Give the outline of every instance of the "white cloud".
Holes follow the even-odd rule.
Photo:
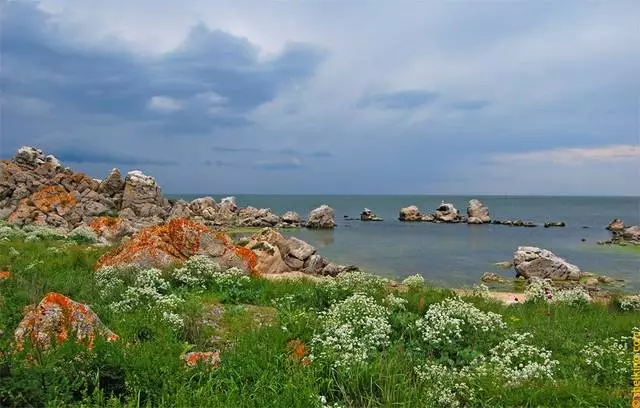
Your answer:
[[[183,109],[183,103],[176,99],[170,97],[164,96],[154,96],[149,99],[148,108],[153,111],[165,113],[171,113]]]
[[[640,146],[636,145],[610,145],[612,146],[581,148],[560,148],[511,154],[501,154],[494,156],[494,160],[500,162],[531,162],[544,163],[567,164],[581,164],[591,162],[616,162],[632,160],[640,160]]]

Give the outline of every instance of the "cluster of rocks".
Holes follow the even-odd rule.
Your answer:
[[[65,167],[53,156],[44,154],[41,150],[31,147],[21,147],[13,159],[0,162],[0,218],[15,226],[34,225],[46,226],[68,232],[79,227],[85,229],[95,224],[103,228],[106,221],[99,218],[104,217],[116,219],[108,222],[118,224],[120,230],[116,235],[129,234],[146,226],[159,225],[176,218],[189,218],[208,226],[297,228],[306,225],[297,213],[289,212],[280,217],[269,210],[250,207],[239,209],[233,197],[224,198],[218,203],[211,197],[198,198],[190,202],[180,200],[173,202],[164,196],[154,178],[136,170],[128,172],[124,178],[118,169],[113,169],[104,180],[97,180]],[[310,212],[306,226],[310,228],[332,228],[336,225],[333,209],[324,205]]]
[[[482,204],[479,200],[474,199],[469,201],[467,209],[467,216],[462,215],[454,205],[443,201],[435,210],[433,214],[422,214],[417,206],[413,205],[408,207],[402,208],[399,213],[399,220],[407,222],[424,222],[447,223],[459,223],[466,222],[470,224],[482,224],[492,222],[489,213],[488,208]]]
[[[497,225],[502,225],[516,227],[537,227],[538,225],[531,221],[515,220],[495,220],[491,223]]]
[[[383,219],[375,214],[373,211],[368,208],[364,208],[360,215],[360,220],[363,221],[383,221]]]
[[[307,274],[329,276],[335,276],[346,271],[358,270],[357,266],[349,265],[341,265],[330,262],[318,254],[313,246],[295,237],[286,238],[273,229],[266,228],[251,237],[245,247],[254,252],[257,258],[256,272],[260,274],[276,274],[292,272],[302,272]]]
[[[627,244],[640,245],[640,225],[626,226],[622,220],[616,218],[608,224],[607,229],[611,232],[612,236],[609,240],[597,243],[599,244],[614,244],[625,245]]]

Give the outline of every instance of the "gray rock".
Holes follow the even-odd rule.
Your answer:
[[[287,241],[290,255],[302,261],[306,261],[309,257],[316,253],[316,249],[311,245],[299,239],[294,237],[290,237]]]
[[[468,202],[467,212],[469,219],[474,218],[481,221],[480,223],[487,223],[491,222],[491,218],[490,218],[488,209],[483,203],[476,199],[473,199]],[[477,221],[472,223],[478,223]]]
[[[23,167],[30,169],[34,169],[41,165],[46,163],[45,156],[41,150],[30,146],[21,146],[13,160],[17,164]]]
[[[188,205],[190,212],[195,216],[200,216],[208,220],[213,220],[219,207],[218,205],[212,197],[204,197],[198,198],[190,202]]]
[[[304,269],[303,269],[305,273],[314,274],[321,274],[327,262],[318,254],[314,254],[307,259],[304,264]]]
[[[549,278],[555,280],[579,280],[581,274],[580,269],[576,266],[559,257],[550,251],[535,247],[519,247],[514,254],[514,265],[518,276],[522,276],[528,279],[532,277],[538,277],[544,279]]]
[[[488,272],[484,272],[481,278],[481,281],[485,282],[496,283],[504,283],[507,281],[496,273]]]
[[[467,219],[467,224],[484,224],[484,223],[480,218],[474,217],[469,217],[468,221]]]
[[[324,276],[330,276],[334,277],[344,272],[358,270],[357,266],[351,265],[347,266],[343,265],[340,265],[332,263],[328,263],[322,270],[321,274]]]
[[[122,179],[119,169],[113,168],[107,178],[100,182],[97,192],[108,197],[113,197],[118,194],[122,194],[124,187],[124,182]]]
[[[149,208],[152,207],[157,207],[161,208],[165,205],[165,201],[157,184],[154,178],[146,175],[141,172],[136,170],[128,173],[126,178],[122,200],[122,209],[131,208],[136,215],[145,217],[151,215],[161,216],[162,212]],[[140,214],[144,210],[145,215]]]
[[[361,212],[360,216],[360,220],[363,221],[383,221],[383,219],[377,216],[373,211],[368,208],[366,208]]]
[[[460,222],[460,216],[458,211],[453,204],[449,203],[442,202],[440,206],[436,210],[434,216],[436,220],[444,222]]]
[[[328,206],[323,204],[323,205],[311,211],[308,218],[306,225],[307,228],[316,229],[330,229],[336,226],[335,220],[335,216],[334,212],[332,208]]]
[[[170,213],[169,211],[168,219],[179,218],[192,218],[193,214],[190,208],[189,203],[183,200],[178,200],[172,207]]]
[[[565,227],[567,223],[563,222],[547,222],[544,224],[544,228],[559,227]]]
[[[300,226],[301,222],[300,216],[295,212],[291,211],[287,211],[281,218],[282,222],[293,225]]]
[[[238,207],[236,203],[236,199],[233,195],[228,197],[222,198],[220,202],[220,208],[224,210],[229,210],[227,211],[235,212],[236,211]]]
[[[629,227],[625,228],[622,232],[622,238],[627,241],[631,241],[633,243],[640,243],[640,225],[636,225]]]
[[[625,226],[623,221],[617,218],[616,218],[609,223],[606,229],[611,231],[614,232],[620,232],[624,230]]]
[[[287,266],[291,268],[291,270],[296,271],[302,270],[304,266],[304,262],[301,260],[290,255],[288,255],[284,257],[284,261]]]
[[[417,206],[413,205],[401,209],[399,213],[399,221],[412,222],[423,221],[422,216]]]

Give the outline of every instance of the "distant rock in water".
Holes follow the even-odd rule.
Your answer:
[[[544,224],[544,228],[557,227],[565,227],[567,223],[563,222],[547,222]]]
[[[458,210],[453,204],[449,203],[442,202],[433,215],[435,220],[438,221],[448,223],[458,223],[464,221],[466,221],[465,218],[460,215]]]
[[[606,229],[611,231],[614,232],[620,232],[624,230],[625,228],[624,222],[620,219],[616,218],[609,223]]]
[[[383,219],[379,217],[371,210],[367,208],[366,208],[361,212],[360,216],[360,220],[363,221],[383,221]]]
[[[399,221],[412,222],[423,221],[423,217],[419,210],[417,206],[413,205],[401,209],[399,213]]]
[[[336,226],[335,215],[333,209],[327,205],[323,205],[311,211],[309,215],[306,223],[306,227],[312,229],[331,229]]]
[[[491,220],[488,209],[483,203],[476,199],[473,199],[469,201],[467,209],[468,218],[467,222],[471,224],[490,223]]]
[[[534,277],[545,279],[547,278],[555,280],[579,280],[581,275],[580,269],[576,266],[559,257],[552,252],[548,250],[535,247],[519,247],[514,254],[514,265],[518,276],[521,276],[527,279]]]

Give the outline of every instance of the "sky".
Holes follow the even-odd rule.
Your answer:
[[[347,194],[445,194],[640,195],[640,1],[530,1],[232,0],[222,1],[200,0],[8,0],[2,4],[0,156],[9,159],[21,145],[33,145],[59,158],[65,165],[101,179],[115,166],[124,171],[138,169],[155,177],[166,193]]]

